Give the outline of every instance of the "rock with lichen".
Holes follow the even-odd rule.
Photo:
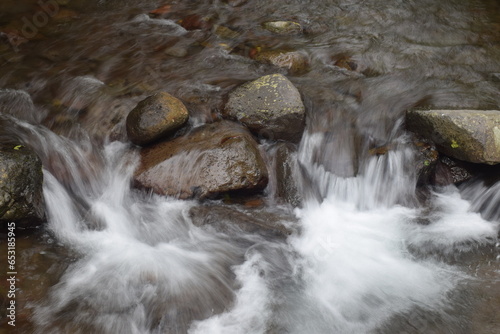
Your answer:
[[[230,93],[225,109],[226,114],[242,123],[258,136],[276,140],[281,139],[296,142],[301,138],[305,125],[305,109],[299,92],[295,86],[284,76],[280,74],[272,74],[244,84]]]
[[[451,157],[464,161],[475,163],[496,164],[500,163],[500,111],[496,110],[413,110],[407,112],[406,119],[407,128],[412,131],[419,134],[435,143],[439,151]]]

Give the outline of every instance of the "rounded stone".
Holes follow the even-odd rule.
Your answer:
[[[300,34],[303,30],[301,25],[298,23],[291,21],[269,21],[271,22],[266,22],[262,24],[263,28],[267,30],[276,34],[283,35],[289,35]]]
[[[142,146],[156,141],[162,138],[172,134],[186,123],[189,117],[188,111],[184,105],[180,100],[165,92],[161,92],[153,95],[138,103],[136,107],[128,114],[126,121],[126,129],[129,140],[135,144]]]
[[[228,101],[225,107],[225,111],[229,117],[236,119],[247,127],[258,136],[276,140],[282,139],[296,142],[300,140],[305,126],[305,109],[299,92],[295,86],[284,76],[280,74],[272,74],[244,84],[233,91],[229,94]]]

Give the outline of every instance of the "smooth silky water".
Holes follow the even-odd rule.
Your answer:
[[[205,334],[264,333],[497,333],[500,328],[500,271],[498,237],[500,216],[500,181],[476,179],[462,185],[428,189],[417,188],[416,156],[410,136],[404,131],[404,111],[412,107],[469,108],[500,109],[500,10],[496,1],[375,1],[251,1],[235,9],[221,1],[172,1],[173,15],[159,20],[143,14],[170,1],[70,1],[68,7],[79,15],[69,21],[50,20],[39,32],[47,37],[19,46],[18,50],[2,47],[0,104],[15,113],[0,117],[1,141],[19,141],[35,150],[44,164],[44,194],[49,220],[43,228],[18,236],[18,309],[16,329],[10,328],[2,317],[0,333],[201,333]],[[304,200],[301,208],[280,207],[298,218],[301,230],[285,239],[233,230],[224,232],[194,225],[188,210],[200,203],[155,195],[131,188],[131,178],[140,155],[120,134],[117,116],[154,91],[163,89],[185,100],[190,110],[192,127],[214,119],[226,93],[240,83],[282,70],[254,62],[245,55],[252,47],[289,47],[309,54],[310,72],[289,77],[302,93],[307,109],[307,127],[298,148],[295,175]],[[231,54],[208,36],[202,37],[179,26],[177,20],[191,14],[209,15],[215,23],[241,29]],[[277,37],[259,30],[260,22],[287,18],[306,25],[306,35]],[[1,8],[0,21],[4,26],[25,16],[35,1],[8,1]],[[334,66],[335,61],[346,55],[358,64],[355,72]],[[186,56],[178,58],[165,54],[165,48],[185,47]],[[388,147],[386,154],[372,155],[369,148]],[[277,206],[271,195],[267,205]]]

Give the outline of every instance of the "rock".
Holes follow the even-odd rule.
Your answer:
[[[128,137],[133,144],[141,145],[145,145],[172,134],[186,123],[189,117],[188,111],[182,102],[168,93],[162,92],[153,95],[138,103],[136,107],[128,114],[126,121],[126,129]]]
[[[437,150],[435,145],[430,141],[420,138],[414,138],[413,142],[417,152],[415,160],[415,166],[417,178],[417,185],[425,185],[429,183],[434,172],[438,162],[439,154]]]
[[[302,200],[298,185],[297,184],[296,170],[298,169],[296,156],[294,156],[296,149],[291,143],[279,143],[276,148],[275,155],[276,188],[276,195],[287,203],[288,203],[295,207],[300,206]]]
[[[257,52],[253,57],[256,60],[260,62],[269,64],[277,67],[286,69],[290,74],[297,75],[305,73],[309,70],[309,63],[308,56],[301,52],[297,51],[285,50],[278,49],[276,50],[266,50]]]
[[[351,58],[347,57],[342,57],[336,60],[335,59],[334,65],[338,67],[346,69],[350,71],[355,71],[359,68],[358,67],[357,63],[352,60]]]
[[[267,169],[258,149],[257,144],[249,132],[243,126],[227,121],[208,124],[195,129],[192,133],[141,150],[141,163],[134,176],[136,185],[143,188],[152,189],[155,193],[186,198],[196,197],[205,198],[227,192],[240,191],[254,191],[261,190],[266,186],[268,179]]]
[[[105,83],[92,76],[79,76],[70,79],[62,84],[57,94],[56,102],[74,110],[80,111],[88,108],[99,101],[105,94],[106,87]]]
[[[191,208],[189,214],[193,222],[197,226],[212,226],[216,231],[226,233],[236,232],[240,229],[246,232],[281,237],[287,237],[298,230],[297,218],[294,215],[284,212],[236,207],[208,204],[210,205],[196,206]]]
[[[274,74],[265,76],[253,81],[248,82],[237,88],[229,94],[228,102],[225,107],[225,111],[228,115],[244,124],[257,135],[276,140],[281,139],[293,141],[299,141],[302,135],[305,124],[305,108],[302,102],[300,94],[296,87],[284,76],[280,74]]]
[[[211,17],[203,17],[199,15],[195,14],[193,14],[185,17],[180,21],[180,25],[185,29],[189,31],[190,30],[206,30],[211,29],[213,25]]]
[[[262,24],[263,28],[267,30],[276,34],[283,35],[291,35],[298,34],[302,33],[302,26],[298,23],[291,21],[272,21],[270,22],[266,22]]]
[[[231,39],[235,39],[239,37],[240,35],[240,33],[229,28],[221,25],[216,25],[214,29],[214,34],[218,36],[218,37],[222,39],[226,39],[230,40]]]
[[[414,110],[408,112],[406,118],[407,128],[434,142],[440,152],[460,160],[476,163],[495,164],[500,163],[500,111],[494,110]]]
[[[30,95],[26,92],[21,90],[7,89],[0,89],[0,114],[5,114],[10,115],[20,120],[25,121],[29,123],[35,124],[39,123],[44,115],[42,115],[36,112],[36,109]]]
[[[475,172],[474,168],[469,164],[459,160],[455,160],[446,156],[440,156],[437,165],[431,178],[432,183],[439,186],[444,186],[452,184],[457,184],[466,181],[470,179],[474,176]]]
[[[37,155],[27,148],[21,145],[10,147],[6,145],[0,147],[0,222],[18,222],[26,226],[33,226],[38,224],[44,220],[45,216],[45,210],[43,200],[42,185],[43,181],[42,166],[41,162]]]

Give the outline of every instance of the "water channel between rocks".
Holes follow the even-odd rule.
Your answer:
[[[5,317],[7,283],[3,277],[0,286],[2,311],[0,333],[228,333],[294,333],[430,333],[491,334],[500,332],[500,270],[498,238],[500,217],[499,176],[440,187],[417,186],[416,151],[404,126],[404,113],[411,108],[500,110],[500,7],[495,0],[337,0],[237,1],[59,0],[50,13],[34,0],[4,0],[0,5],[0,139],[5,142],[18,141],[34,150],[42,160],[47,223],[36,229],[19,233],[16,242],[18,275],[16,328],[9,326]],[[306,129],[299,143],[288,144],[293,167],[287,177],[297,180],[297,197],[283,202],[272,166],[284,143],[256,135],[270,171],[268,188],[248,200],[230,196],[199,201],[156,195],[133,187],[131,181],[139,160],[138,148],[128,141],[123,128],[126,115],[141,99],[163,90],[182,100],[189,110],[189,129],[220,120],[228,92],[244,83],[275,72],[285,75],[297,87],[306,107]],[[289,69],[260,59],[266,51],[291,50],[307,61]],[[263,29],[262,23],[281,20],[300,23],[300,32],[280,35]],[[288,234],[242,228],[248,222],[280,223]],[[2,233],[1,265],[8,262]]]

